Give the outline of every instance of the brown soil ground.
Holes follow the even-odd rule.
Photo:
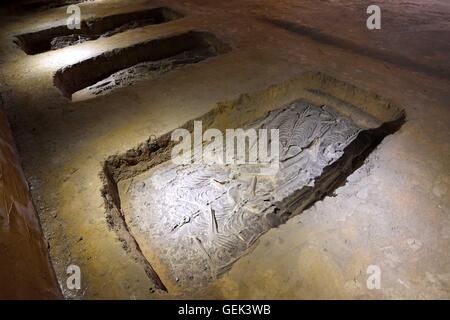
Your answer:
[[[450,4],[440,1],[379,1],[382,11],[382,30],[370,31],[366,28],[366,9],[370,1],[318,1],[270,0],[254,1],[232,0],[223,2],[208,0],[174,1],[92,1],[80,6],[84,17],[103,16],[143,8],[167,6],[186,16],[166,23],[136,28],[104,38],[34,55],[27,55],[13,43],[14,35],[40,30],[64,23],[66,16],[65,7],[17,16],[3,10],[0,33],[1,93],[50,250],[50,255],[66,298],[167,299],[175,295],[157,290],[139,259],[129,253],[115,231],[108,225],[100,175],[105,160],[113,154],[122,154],[154,136],[158,137],[215,108],[218,102],[234,100],[243,94],[255,92],[300,76],[306,71],[319,71],[384,97],[406,110],[406,122],[398,132],[385,138],[378,147],[332,196],[315,203],[312,207],[262,236],[252,251],[237,262],[202,295],[211,298],[380,299],[419,298],[450,298],[450,130],[450,24]],[[231,51],[163,74],[88,100],[73,101],[63,96],[53,82],[53,75],[60,69],[111,50],[189,30],[208,31],[231,47]],[[82,271],[82,290],[72,291],[65,287],[66,269],[69,264],[78,264]],[[368,290],[366,270],[371,264],[381,267],[381,290]]]

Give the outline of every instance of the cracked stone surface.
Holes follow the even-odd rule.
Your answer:
[[[129,198],[130,213],[126,216],[133,231],[141,233],[147,240],[146,244],[152,247],[159,260],[167,269],[169,278],[185,289],[192,290],[201,288],[231,268],[232,264],[250,249],[261,234],[289,219],[292,213],[285,208],[280,208],[279,204],[304,187],[314,187],[314,180],[322,174],[324,168],[337,160],[343,153],[345,148],[354,140],[361,129],[350,120],[341,116],[325,107],[317,107],[298,101],[284,108],[272,111],[264,118],[245,128],[262,129],[279,129],[280,145],[280,160],[279,169],[274,175],[260,175],[259,164],[230,165],[195,163],[191,165],[177,165],[170,161],[154,168],[146,178],[136,177],[126,193]],[[308,201],[308,195],[307,192],[295,195],[290,201]],[[319,187],[327,188],[328,180]],[[213,154],[207,154],[203,157],[213,158]],[[248,151],[256,147],[256,143],[249,147]]]
[[[216,54],[207,48],[202,48],[185,51],[172,57],[167,58],[156,61],[150,61],[142,62],[131,67],[119,71],[91,86],[81,90],[76,95],[85,95],[92,96],[103,95],[124,87],[130,86],[140,81],[153,79],[165,73],[182,67],[188,64],[197,63],[215,55]]]

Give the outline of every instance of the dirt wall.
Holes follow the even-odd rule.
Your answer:
[[[4,113],[0,109],[0,289],[0,299],[58,299],[62,297],[49,257],[46,245],[37,215],[30,197],[27,183],[22,170],[7,119]]]

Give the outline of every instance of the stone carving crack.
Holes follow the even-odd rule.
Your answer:
[[[133,178],[136,182],[128,191],[130,210],[127,216],[129,226],[145,236],[147,241],[157,252],[158,257],[171,275],[186,287],[195,288],[216,278],[229,269],[235,261],[248,251],[261,234],[286,221],[292,212],[283,212],[278,205],[304,187],[313,187],[315,178],[321,175],[324,169],[339,158],[344,153],[344,149],[356,138],[361,129],[348,119],[325,107],[317,107],[298,101],[284,108],[270,112],[265,118],[249,126],[254,128],[280,129],[280,170],[273,176],[258,175],[257,165],[210,165],[204,164],[176,165],[169,161],[155,168],[149,176]]]

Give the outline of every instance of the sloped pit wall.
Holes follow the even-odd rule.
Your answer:
[[[56,26],[38,31],[21,34],[16,36],[14,41],[23,51],[29,55],[33,55],[86,41],[93,40],[103,37],[108,37],[124,31],[148,25],[165,23],[183,17],[183,15],[171,9],[164,7],[159,7],[150,9],[121,13],[109,16],[88,19],[81,21],[80,29],[69,29],[66,24]]]
[[[0,109],[0,238],[0,299],[61,299],[62,295],[48,254],[47,247],[37,214],[31,200],[27,183],[22,170],[7,119],[4,113]]]
[[[243,127],[270,112],[298,100],[318,106],[326,105],[353,121],[362,130],[356,139],[346,147],[341,158],[330,166],[326,167],[314,183],[314,187],[307,187],[297,190],[292,196],[275,205],[282,214],[279,220],[282,224],[289,218],[299,213],[316,201],[329,194],[345,182],[346,177],[359,167],[367,157],[387,135],[394,133],[400,128],[406,118],[403,110],[384,98],[321,73],[309,72],[300,77],[255,93],[243,94],[236,100],[220,103],[213,109],[199,118],[191,120],[180,126],[192,132],[194,120],[202,120],[203,129],[215,128],[220,130]],[[126,246],[137,259],[144,262],[147,269],[152,271],[147,273],[151,279],[176,291],[180,284],[173,282],[167,274],[158,275],[152,267],[144,254],[146,245],[141,235],[134,234],[126,222],[126,214],[119,190],[118,183],[138,176],[169,160],[174,143],[170,139],[170,131],[158,138],[150,139],[124,154],[111,156],[105,161],[101,176],[104,186],[102,192],[105,202],[107,220],[111,228],[115,230],[122,241],[131,242],[133,246]],[[191,283],[181,291],[186,292],[196,284]]]
[[[227,52],[231,49],[228,46],[222,43],[212,33],[197,31],[188,31],[188,32],[176,34],[140,43],[127,47],[115,49],[58,70],[54,76],[54,85],[61,90],[64,95],[69,98],[76,92],[89,87],[119,71],[129,68],[143,62],[162,61],[160,60],[169,59],[185,52],[199,50],[208,51],[207,55],[187,64],[198,62],[212,56]],[[177,64],[171,66],[168,70],[165,68],[155,73],[164,73],[170,71],[170,68],[176,68]]]

